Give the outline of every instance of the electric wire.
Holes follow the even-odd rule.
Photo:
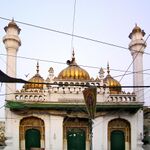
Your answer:
[[[66,65],[66,63],[62,62],[61,62],[50,60],[35,58],[31,57],[33,58],[30,57],[20,56],[9,55],[9,56],[14,57],[20,58],[23,59],[31,60],[44,62],[51,63],[59,64]],[[100,69],[100,67],[96,66],[82,65],[79,64],[78,66],[87,68]],[[110,70],[114,71],[125,72],[124,70],[114,69],[111,68]],[[5,54],[1,53],[0,55],[5,56],[6,58],[7,54]],[[102,68],[105,69],[106,71],[106,68]],[[127,71],[130,72],[132,71]]]
[[[0,108],[1,109],[6,105],[2,105]]]
[[[75,0],[74,5],[74,13],[73,26],[72,34],[71,35],[72,37],[77,36],[73,34],[74,30],[74,26],[75,16],[75,12],[76,0]],[[30,24],[18,21],[15,21],[22,24],[23,24],[32,26],[44,29],[47,29],[48,31],[48,28],[42,27],[35,25]],[[130,67],[132,64],[130,64],[130,65],[120,80],[121,82],[122,79],[128,71]],[[117,45],[105,42],[101,42],[109,45],[113,45],[119,47],[117,46],[119,45]],[[11,19],[3,18],[5,17],[0,17],[0,19],[7,20],[11,21]],[[61,62],[57,62],[57,63],[62,64]],[[121,46],[119,46],[120,48],[124,48]],[[33,58],[32,60],[35,59],[33,60],[38,60]],[[81,65],[84,67],[86,67],[86,66]],[[87,66],[87,67],[91,67],[92,66]],[[86,38],[84,39],[88,39],[90,38]],[[99,40],[95,40],[93,41],[97,41]],[[125,48],[124,46],[125,49],[129,49],[127,48]],[[50,61],[53,62],[55,61]]]
[[[147,102],[149,101],[146,101],[146,99],[145,95],[150,92],[150,89],[144,89],[144,93],[142,95],[137,97],[137,99],[143,98],[144,96],[144,100]],[[137,89],[137,92],[143,91],[143,89]],[[147,82],[146,81],[146,83],[147,83]],[[146,90],[147,90],[147,91],[146,92]]]
[[[74,31],[75,25],[75,21],[76,7],[76,0],[74,0],[74,7],[73,11],[74,9],[73,13],[73,17],[72,28],[72,32],[71,45],[71,51],[72,51],[74,47],[74,42],[73,44],[74,40]]]
[[[129,50],[129,48],[119,45],[111,43],[110,43],[103,41],[95,39],[94,39],[87,37],[79,35],[74,34],[72,35],[72,33],[65,32],[49,28],[45,27],[44,27],[37,25],[32,24],[23,22],[21,21],[15,20],[15,22],[23,25],[34,27],[40,29],[42,29],[48,31],[57,33],[65,35],[70,36],[76,37],[77,38],[86,40],[98,43],[110,46],[123,49],[128,50]],[[12,21],[12,19],[10,19],[3,17],[0,16],[0,19],[7,21]],[[146,53],[144,54],[150,55],[150,53],[143,52]]]
[[[31,59],[31,57],[19,56],[10,55],[8,56],[15,57],[23,59],[31,60],[44,62],[51,63],[60,64],[65,65],[67,64],[63,62],[59,62],[51,60],[47,60],[43,59],[35,58],[32,57]],[[78,65],[86,68],[100,69],[100,67],[94,66],[82,65]],[[125,70],[116,69],[110,68],[111,71],[121,72],[125,72]],[[144,74],[150,75],[149,73],[144,73],[145,71],[149,71],[150,69],[147,69],[143,70],[143,75]],[[123,74],[121,74],[119,75],[113,76],[113,78],[117,78],[118,77],[123,76]],[[134,73],[131,71],[126,71],[129,72],[124,75],[129,75]],[[5,56],[6,58],[7,54],[3,54],[1,53],[0,55],[3,56]],[[139,72],[135,72],[138,73],[142,72],[142,71],[137,71]],[[107,68],[102,68],[105,70],[107,70]]]
[[[150,75],[149,73],[144,73],[145,71],[149,71],[150,69],[143,69],[145,70],[135,72],[131,72],[127,71],[130,72],[125,74],[128,75],[132,75],[134,73],[139,73],[147,75]],[[121,74],[119,75],[113,76],[113,78],[117,78],[118,77],[123,76],[123,74]],[[125,72],[125,71],[124,70],[124,72]]]
[[[20,58],[23,59],[31,60],[44,62],[51,63],[59,64],[66,65],[66,63],[62,62],[55,61],[51,60],[42,59],[30,57],[20,56],[9,55],[9,56],[14,57]],[[100,67],[96,66],[83,65],[79,64],[78,66],[87,68],[100,69]],[[110,70],[114,71],[125,72],[125,70],[115,69],[110,68]],[[3,56],[7,57],[7,54],[0,53],[1,56]],[[108,69],[106,68],[102,68],[106,70]],[[131,73],[131,71],[127,71],[130,73]]]
[[[119,81],[120,83],[124,77],[134,62],[138,55],[141,51],[143,47],[143,44],[136,54],[132,61],[129,65],[125,72]],[[149,34],[144,42],[145,45],[146,43],[146,42],[150,36],[150,34]]]
[[[6,87],[12,92],[13,91],[10,87],[8,83],[4,85],[6,86],[4,87]],[[0,58],[5,65],[6,65],[6,61],[4,60],[0,57]],[[9,65],[8,67],[9,69],[14,72],[14,71]]]
[[[71,34],[64,32],[51,29],[50,29],[43,27],[38,26],[26,23],[21,22],[19,21],[15,21],[21,24],[27,25],[38,28],[51,31],[54,32],[55,32],[67,35],[72,36],[72,48],[73,46],[73,37],[81,38],[87,40],[94,41],[92,42],[97,42],[103,44],[109,45],[110,46],[114,46],[118,48],[127,49],[128,51],[128,48],[121,46],[105,42],[101,41],[88,38],[82,36],[74,35],[74,26],[73,24],[73,29],[72,34]],[[47,61],[50,62],[62,64],[66,64],[61,62]],[[6,20],[11,20],[6,18],[1,17],[0,16],[1,19]],[[126,73],[122,76],[125,76],[128,71],[128,68],[125,72]],[[0,107],[0,109],[4,107],[6,105],[4,105]],[[144,52],[145,54],[150,55],[149,53]],[[92,67],[93,68],[100,68],[98,67]],[[91,67],[91,66],[85,66],[87,67]],[[36,59],[34,60],[38,60],[40,59]],[[129,73],[127,74],[131,74],[133,73]],[[75,4],[76,2],[76,0],[75,0]],[[112,68],[111,70],[113,70]],[[75,17],[75,14],[74,15]]]
[[[73,31],[72,34],[71,33],[72,37],[74,36],[80,38],[87,39],[85,40],[90,40],[96,42],[103,43],[101,44],[106,44],[110,46],[114,46],[120,48],[127,49],[129,48],[127,48],[113,44],[101,41],[88,38],[76,35],[73,34]],[[39,26],[26,23],[21,22],[19,21],[15,21],[21,24],[27,25],[39,28],[49,30],[55,32],[62,33],[63,34],[70,35],[69,33],[59,31],[51,29],[45,28],[46,27],[41,27]],[[48,62],[50,62],[62,64],[66,64],[65,63],[50,61]],[[0,18],[4,20],[8,20],[11,21],[11,20],[6,18],[0,17]],[[128,69],[125,71],[125,73],[122,78],[125,76],[128,71]],[[40,60],[38,59],[32,58],[32,60]],[[86,67],[92,67],[90,66],[83,66]],[[149,53],[144,53],[149,55],[150,55]],[[98,68],[100,67],[95,67]],[[42,59],[41,61],[43,61]],[[130,66],[132,65],[128,65]],[[129,68],[131,67],[127,67]],[[111,70],[113,70],[112,68]],[[76,4],[76,1],[75,2]]]

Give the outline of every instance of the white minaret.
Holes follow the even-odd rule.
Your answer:
[[[19,46],[21,45],[21,43],[20,39],[18,35],[19,35],[21,29],[20,29],[14,21],[13,18],[12,20],[4,29],[6,33],[6,34],[3,38],[3,42],[7,51],[7,60],[6,71],[7,75],[8,75],[15,78],[16,76],[16,58]],[[15,140],[11,137],[13,137],[13,130],[12,128],[14,120],[13,120],[9,118],[13,118],[13,113],[8,109],[10,108],[5,107],[5,134],[6,140],[5,142],[7,146],[6,145],[5,150],[10,150],[15,149],[14,147],[14,143],[16,143],[12,140]],[[6,100],[14,100],[14,94],[13,94],[16,91],[16,83],[7,83],[6,86],[6,94],[9,94],[7,95],[6,96]]]
[[[20,29],[14,21],[13,18],[12,20],[4,29],[6,33],[6,34],[3,38],[3,42],[5,45],[5,47],[7,51],[7,62],[6,71],[7,75],[11,76],[12,77],[16,77],[16,58],[18,49],[21,44],[21,41],[18,35],[19,35],[21,29]],[[14,93],[16,90],[16,84],[14,83],[9,83],[7,84],[6,85],[6,94]],[[6,100],[10,100],[8,99],[12,98],[12,95],[7,95],[6,98]]]
[[[144,85],[143,76],[143,56],[144,50],[146,46],[146,42],[143,39],[143,38],[145,34],[145,33],[141,28],[136,25],[135,26],[132,31],[129,35],[129,37],[131,40],[131,41],[129,45],[129,49],[131,52],[131,53],[133,60],[133,86],[142,86]],[[144,102],[144,92],[143,88],[134,88],[134,91],[137,97],[137,101],[142,102]]]

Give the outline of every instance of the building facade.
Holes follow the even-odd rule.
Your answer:
[[[144,137],[143,141],[144,145],[143,146],[144,150],[149,150],[150,148],[150,107],[144,107]]]
[[[7,83],[6,88],[6,106],[5,110],[6,120],[5,119],[6,150],[29,150],[34,149],[57,150],[135,150],[142,150],[143,128],[143,104],[144,100],[143,95],[143,89],[134,89],[134,93],[126,93],[122,91],[121,84],[110,75],[109,63],[107,66],[107,73],[106,77],[102,68],[100,70],[99,77],[95,79],[90,77],[89,73],[78,65],[75,57],[75,53],[73,50],[71,60],[67,61],[68,66],[62,70],[60,72],[56,77],[54,74],[54,68],[50,67],[47,79],[44,79],[40,74],[39,63],[37,63],[35,75],[22,88],[18,90],[15,83]],[[141,73],[139,76],[139,71],[143,70],[143,52],[146,45],[143,39],[145,33],[136,24],[129,36],[131,40],[129,46],[134,62],[133,64],[134,80],[133,86],[143,85],[143,77]],[[6,34],[3,39],[7,52],[7,74],[12,77],[16,77],[16,57],[10,57],[13,56],[17,56],[17,52],[21,43],[21,41],[19,37],[20,29],[13,19],[5,28]],[[94,118],[91,119],[87,110],[83,94],[83,91],[91,87],[96,87],[96,95],[97,99],[96,106],[96,112]],[[15,69],[13,71],[9,70],[10,66]],[[93,102],[89,103],[90,108]],[[15,94],[9,94],[13,92]]]

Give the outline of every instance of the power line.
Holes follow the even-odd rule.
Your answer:
[[[98,86],[87,84],[69,84],[65,85],[67,84],[60,82],[48,83],[50,82],[37,82],[39,83],[35,82],[32,82],[23,80],[22,83],[21,81],[17,82],[18,81],[15,82],[9,81],[6,83],[19,83],[23,84],[21,83],[29,84],[38,84],[51,85],[55,86],[53,85],[57,86],[56,85],[63,87],[63,86],[68,87],[66,86],[71,86],[76,87],[74,86],[79,87],[79,86],[82,87],[88,87],[86,88],[90,87],[105,88],[103,89],[108,88],[150,88],[150,85],[142,86],[144,85],[138,86],[129,86],[131,85],[123,86],[113,86],[101,85],[103,86],[97,85]],[[3,83],[5,83],[5,81],[0,81]]]
[[[147,75],[150,75],[149,73],[144,73],[145,71],[149,71],[150,69],[145,69],[145,70],[134,72],[130,71],[132,72],[127,71],[130,73],[126,73],[126,75],[130,75],[134,73],[139,73]],[[113,78],[116,78],[124,75],[123,74],[119,75],[113,76]],[[124,72],[125,72],[125,71],[124,70]]]
[[[31,60],[38,61],[47,62],[59,64],[63,64],[63,65],[67,63],[54,61],[50,60],[48,60],[36,58],[31,57],[33,58],[21,56],[8,55],[12,57],[17,57],[18,58]],[[100,69],[100,67],[94,66],[80,65],[78,65],[86,68]],[[116,69],[112,69],[112,67],[110,70],[118,72],[125,72],[125,70]],[[144,75],[145,74],[150,75],[149,73],[144,73],[145,71],[149,71],[150,69],[144,69],[146,70],[136,72],[136,73],[140,73],[141,72],[142,74],[142,71]],[[134,73],[135,72],[130,71],[129,70],[127,74],[126,72],[126,75],[130,75]],[[115,78],[116,78],[124,75],[125,74],[122,74],[118,75],[112,77]],[[7,56],[7,54],[3,54],[1,53],[0,55],[5,56]],[[106,68],[102,68],[105,70],[106,70]]]
[[[1,109],[6,105],[2,105],[0,108]]]
[[[10,91],[14,91],[10,88],[9,84],[5,84],[5,85]],[[14,70],[9,66],[7,66],[8,68],[14,72]],[[3,62],[5,64],[7,63],[0,57],[0,58]],[[1,87],[0,89],[1,91]],[[1,84],[2,86],[2,83]]]
[[[143,45],[142,45],[138,52],[136,54],[132,61],[129,65],[125,72],[119,81],[120,83],[121,81],[128,71],[133,63],[134,63],[135,60],[143,47]],[[149,34],[144,42],[144,45],[150,36],[150,34]]]
[[[77,38],[86,40],[102,44],[114,47],[123,49],[128,50],[130,49],[128,48],[120,45],[112,44],[114,43],[109,43],[104,41],[98,40],[83,36],[70,33],[57,30],[45,27],[44,27],[37,25],[32,24],[23,22],[16,20],[14,21],[17,23],[22,24],[24,25],[33,27],[44,30],[57,33],[69,36],[72,36]],[[1,17],[0,18],[0,19],[8,21],[10,21],[12,20],[7,18]],[[144,54],[150,55],[150,53],[143,52],[146,53]]]
[[[94,41],[92,42],[97,42],[103,44],[105,44],[111,46],[115,46],[115,47],[124,49],[128,50],[128,48],[114,44],[101,41],[85,37],[73,34],[74,30],[75,13],[76,0],[75,0],[74,5],[74,12],[73,27],[72,34],[56,30],[48,28],[35,25],[27,23],[26,23],[19,21],[15,21],[15,22],[26,25],[42,29],[54,32],[63,34],[68,35],[74,37],[81,38],[87,40]],[[128,71],[131,66],[133,62],[132,60],[132,62],[129,66],[120,80],[121,81]],[[63,64],[64,64],[66,63],[51,61],[49,61],[45,60],[48,62]],[[7,18],[1,17],[0,18],[0,19],[7,20],[7,21],[11,21],[12,20]],[[80,66],[92,68],[98,68],[100,67],[96,67],[88,66],[80,65]],[[29,59],[36,60],[36,61],[40,59],[33,58],[29,58]],[[149,55],[150,55],[149,53],[144,53]],[[42,61],[46,61],[44,60],[39,60]],[[24,58],[26,57],[21,57]]]
[[[76,7],[76,0],[74,0],[74,7],[73,11],[74,9],[73,16],[72,29],[72,33],[71,46],[71,51],[74,47],[73,43],[74,37],[74,33],[75,21]]]
[[[60,64],[64,65],[67,63],[61,62],[50,60],[42,59],[30,57],[20,56],[8,55],[12,57],[17,57],[18,58],[31,60],[44,62],[51,63]],[[96,66],[82,65],[79,64],[78,66],[81,66],[87,68],[100,69],[100,67]],[[125,70],[115,69],[110,68],[110,70],[118,72],[125,72]],[[146,69],[141,71],[136,72],[136,73],[140,73],[141,72],[142,73],[142,72],[149,71],[150,69]],[[129,72],[125,74],[128,75],[135,73],[134,72],[130,71],[126,71]],[[6,58],[7,54],[5,54],[1,53],[0,55],[3,56],[5,56]],[[123,75],[116,75],[118,76],[113,76],[114,78],[122,76]],[[145,74],[150,75],[150,74],[146,73],[144,73],[142,74]],[[105,70],[106,70],[106,68],[102,68]]]
[[[35,58],[31,57],[33,58],[30,57],[20,56],[9,55],[1,53],[0,55],[5,56],[17,57],[18,58],[32,60],[36,61],[40,61],[44,62],[53,63],[65,65],[67,63],[61,62],[50,60]],[[100,69],[100,67],[96,66],[80,65],[80,63],[78,66],[86,67],[87,68],[91,68]],[[113,71],[126,72],[124,70],[114,69],[109,69]],[[132,71],[127,71],[130,72]],[[106,69],[105,67],[104,69]]]
[[[54,32],[63,34],[68,35],[74,37],[81,38],[87,40],[94,41],[92,42],[97,42],[103,44],[109,45],[110,46],[114,46],[120,48],[129,50],[128,49],[128,48],[121,46],[110,43],[105,42],[89,38],[73,34],[74,32],[74,28],[75,14],[75,10],[76,0],[75,0],[74,7],[74,12],[73,27],[72,34],[65,32],[60,31],[52,29],[51,29],[44,27],[39,26],[31,24],[18,21],[15,22],[17,22],[21,24],[22,24],[38,28]],[[80,65],[80,66],[92,68],[98,68],[99,70],[99,67],[88,66]],[[48,62],[63,64],[65,64],[65,63],[53,61],[46,61]],[[40,59],[32,58],[27,58],[27,56],[26,59],[36,60],[36,61]],[[0,19],[7,20],[11,21],[11,20],[6,18],[0,17]],[[125,72],[126,73],[122,76],[125,76],[129,69],[128,68]],[[110,69],[116,71],[122,71],[120,70]],[[145,52],[145,54],[146,54],[150,55],[150,54]],[[41,61],[45,61],[46,60],[39,60]],[[21,58],[25,58],[25,57],[19,57]],[[122,72],[124,72],[123,70]],[[128,74],[130,74],[129,72]]]

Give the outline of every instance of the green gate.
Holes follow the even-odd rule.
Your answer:
[[[119,130],[114,130],[116,131],[112,131],[111,134],[111,150],[125,150],[125,137],[124,132]]]
[[[31,150],[29,149],[33,147],[36,148],[40,148],[40,131],[36,129],[28,129],[25,134],[25,144],[26,150]]]
[[[67,133],[67,144],[68,150],[85,150],[86,140],[85,131],[83,129],[77,128],[72,128],[68,130]]]

